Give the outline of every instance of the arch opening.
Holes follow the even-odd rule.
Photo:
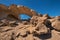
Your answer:
[[[19,15],[19,18],[23,21],[30,20],[31,17],[29,15],[25,14],[23,14],[23,13]]]

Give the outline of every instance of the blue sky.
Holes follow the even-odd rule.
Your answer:
[[[50,15],[51,16],[60,16],[60,0],[0,0],[0,4],[4,4],[8,6],[11,4],[22,5],[26,6],[34,10],[39,13],[43,14],[47,14],[46,13]],[[25,16],[24,15],[24,17],[25,17]]]

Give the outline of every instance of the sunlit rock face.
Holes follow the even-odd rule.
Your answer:
[[[24,14],[28,15],[32,17],[32,16],[38,14],[34,11],[30,11],[32,10],[28,8],[28,7],[15,5],[11,5],[10,7],[9,5],[9,10],[10,10],[15,13],[11,14],[13,15],[17,18],[19,14]]]
[[[0,7],[0,40],[60,40],[60,16],[52,17],[47,14],[44,14],[44,15],[36,13],[35,11],[31,9],[26,7],[27,6],[22,6],[13,4],[8,7],[4,5],[1,4]],[[18,16],[22,14],[25,14],[29,16],[30,17],[29,20],[24,20],[26,19],[22,20],[20,19],[22,18]],[[25,17],[27,17],[26,15]],[[24,18],[24,17],[23,16],[23,18]]]
[[[33,15],[37,15],[37,13],[33,10],[28,8],[28,7],[16,5],[14,4],[10,5],[9,7],[1,4],[0,7],[1,11],[0,9],[0,13],[4,12],[6,14],[10,14],[14,16],[15,17],[20,20],[19,16],[20,14],[24,14],[28,15],[32,17]],[[3,15],[2,14],[2,16],[3,16]]]
[[[60,31],[60,21],[58,20],[56,20],[56,21],[52,23],[53,28],[55,28],[55,29]]]

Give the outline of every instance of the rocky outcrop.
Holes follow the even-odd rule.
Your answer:
[[[0,5],[0,10],[1,8],[0,13],[4,13],[0,15],[0,19],[1,17],[0,22],[0,40],[59,40],[60,38],[60,16],[52,17],[47,14],[41,15],[43,14],[38,14],[38,17],[36,13],[36,12],[31,9],[28,8],[24,6],[21,6],[17,5],[19,6],[12,4],[14,5],[12,5],[8,7],[4,5]],[[19,14],[26,14],[32,17],[28,20],[24,20],[20,22],[19,16],[18,18]],[[19,21],[17,21],[18,19]],[[5,14],[6,14],[6,15],[5,16]]]
[[[60,21],[56,20],[56,21],[52,23],[52,27],[55,28],[55,29],[60,31]]]
[[[29,8],[25,6],[21,6],[13,4],[10,6],[9,7],[4,5],[0,4],[0,10],[1,8],[0,13],[4,13],[2,14],[0,14],[2,18],[2,15],[4,18],[5,15],[3,14],[6,14],[6,16],[9,15],[13,15],[15,18],[20,20],[19,16],[20,14],[24,14],[28,15],[32,17],[33,15],[37,15],[37,14],[34,10],[30,9]]]

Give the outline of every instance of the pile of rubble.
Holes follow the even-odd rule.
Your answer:
[[[8,19],[4,19],[0,20],[0,40],[59,40],[60,38],[60,16],[54,17],[50,17],[50,16],[46,14],[44,15],[32,16],[32,18],[28,21],[21,21],[21,22],[14,20],[16,21],[12,21]]]

